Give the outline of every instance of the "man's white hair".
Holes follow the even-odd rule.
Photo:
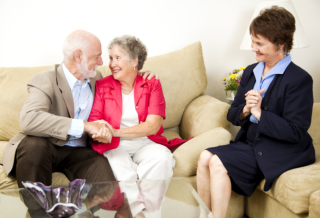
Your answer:
[[[73,52],[79,49],[84,53],[88,51],[90,44],[90,38],[95,35],[83,30],[77,30],[73,32],[65,39],[63,45],[64,63],[73,59]]]

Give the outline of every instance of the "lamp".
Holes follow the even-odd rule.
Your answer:
[[[294,34],[293,47],[294,48],[301,48],[308,47],[309,45],[307,38],[303,30],[300,20],[292,2],[289,0],[280,0],[276,1],[265,1],[260,3],[256,8],[247,29],[246,30],[240,49],[245,50],[251,50],[251,37],[249,33],[249,28],[252,21],[255,17],[257,17],[262,9],[269,8],[272,6],[276,5],[284,8],[290,12],[295,18],[296,30]]]

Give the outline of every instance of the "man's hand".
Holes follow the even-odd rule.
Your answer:
[[[113,128],[107,121],[103,120],[97,120],[93,122],[98,123],[106,125],[106,127],[110,130],[113,137],[119,137],[117,136],[116,135],[116,129]]]
[[[154,73],[150,71],[145,71],[147,72],[139,72],[139,75],[143,77],[144,80],[148,77],[149,80],[154,77],[158,80],[159,78],[159,76]]]
[[[93,135],[98,134],[101,128],[105,128],[105,125],[101,123],[91,122],[84,122],[84,132],[88,133],[91,138],[92,136]]]

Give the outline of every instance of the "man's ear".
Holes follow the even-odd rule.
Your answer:
[[[81,63],[83,58],[83,54],[81,50],[79,49],[78,49],[74,51],[73,54],[73,58],[76,63]]]

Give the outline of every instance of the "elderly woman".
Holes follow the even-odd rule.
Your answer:
[[[99,153],[103,155],[108,159],[116,180],[121,181],[135,181],[138,179],[148,179],[150,180],[171,178],[173,174],[173,169],[175,162],[173,155],[169,149],[179,145],[187,140],[175,139],[169,142],[160,134],[163,132],[162,121],[165,117],[165,101],[160,81],[154,78],[150,80],[144,80],[139,73],[147,57],[147,51],[145,45],[138,39],[132,36],[124,36],[113,39],[109,46],[109,54],[110,60],[109,65],[112,75],[104,78],[96,82],[96,93],[89,121],[95,121],[105,123],[110,131],[110,133],[102,128],[98,134],[92,136],[95,141],[92,144],[92,148]],[[149,212],[156,214],[159,218],[161,212],[160,208],[165,190],[166,185],[162,189],[157,187],[163,187],[155,181],[156,184],[147,183],[147,186],[140,184],[139,188],[136,183],[120,182],[121,191],[127,194],[133,217],[143,217],[142,210],[145,209]],[[153,193],[151,189],[150,185],[155,187],[157,194],[151,198],[142,200],[139,196],[148,197],[148,192]]]
[[[263,10],[252,22],[249,29],[252,39],[252,51],[256,53],[256,59],[258,63],[248,66],[245,70],[236,96],[228,112],[227,118],[233,125],[242,126],[233,143],[227,145],[209,148],[202,152],[198,163],[197,178],[198,193],[206,204],[210,208],[216,218],[226,217],[231,190],[245,196],[251,196],[258,184],[265,178],[264,191],[270,190],[274,180],[287,170],[315,163],[315,153],[311,138],[307,131],[310,126],[313,102],[312,79],[308,73],[293,63],[289,54],[293,44],[293,36],[295,29],[295,20],[292,14],[283,8],[274,6],[272,8]]]
[[[109,67],[112,74],[96,82],[96,92],[93,106],[89,119],[91,121],[97,121],[105,123],[111,131],[112,139],[110,143],[105,143],[97,142],[104,136],[108,135],[108,132],[101,132],[92,138],[98,140],[91,143],[94,150],[108,158],[115,177],[119,181],[143,179],[164,179],[172,177],[175,161],[172,154],[169,149],[181,144],[186,140],[176,140],[173,142],[169,142],[160,134],[163,132],[162,121],[165,117],[165,101],[160,81],[154,78],[150,80],[144,80],[139,74],[147,57],[147,51],[145,45],[138,39],[132,36],[125,36],[113,39],[109,46],[110,58]]]

